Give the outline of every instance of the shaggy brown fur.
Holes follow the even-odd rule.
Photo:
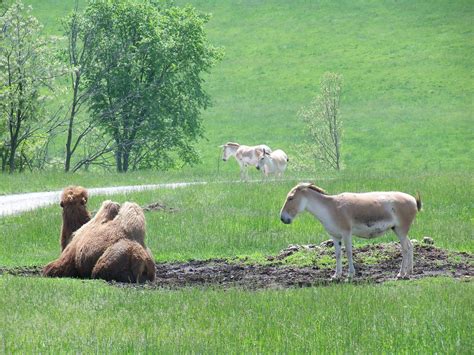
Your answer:
[[[86,189],[80,186],[69,186],[63,190],[60,201],[60,205],[62,208],[62,223],[60,241],[61,247],[61,251],[63,251],[69,243],[72,238],[73,233],[90,220],[90,214],[87,210],[88,193]]]
[[[145,218],[141,207],[134,203],[126,202],[122,207],[117,203],[110,201],[104,201],[98,212],[91,220],[78,230],[70,243],[64,250],[59,259],[47,265],[43,271],[44,276],[61,277],[77,277],[89,278],[89,277],[128,282],[138,282],[153,281],[155,277],[155,266],[151,254],[144,244],[145,232]]]

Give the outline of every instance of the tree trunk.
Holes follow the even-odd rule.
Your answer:
[[[16,145],[16,139],[12,139],[10,148],[9,167],[9,173],[13,173],[15,169],[15,163]]]
[[[71,146],[72,146],[72,135],[74,122],[76,114],[76,109],[78,101],[77,99],[78,95],[79,86],[80,80],[80,74],[78,71],[75,75],[75,79],[73,79],[73,95],[71,111],[68,124],[68,132],[66,146],[65,172],[68,172],[70,169],[70,164],[73,153]]]
[[[130,149],[128,146],[123,153],[123,172],[127,172],[129,167],[129,163]]]
[[[118,143],[117,142],[117,147],[115,153],[116,164],[117,172],[121,173],[122,172],[123,172],[122,152],[122,148],[120,144]]]

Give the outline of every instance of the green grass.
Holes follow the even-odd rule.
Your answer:
[[[193,288],[178,290],[163,290],[151,291],[111,287],[100,281],[61,280],[0,276],[0,316],[2,320],[0,331],[0,350],[6,353],[71,352],[92,353],[177,353],[328,353],[339,352],[362,353],[469,353],[472,349],[472,300],[465,296],[474,292],[474,284],[446,279],[434,279],[415,282],[395,282],[384,285],[355,286],[351,284],[302,289],[272,290],[250,292],[238,289],[220,290]]]

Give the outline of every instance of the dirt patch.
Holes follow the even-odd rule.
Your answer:
[[[332,247],[310,245],[308,246],[291,245],[275,256],[268,256],[266,265],[253,265],[237,259],[233,260],[216,259],[201,261],[191,261],[183,263],[156,263],[156,281],[139,287],[152,288],[177,288],[189,286],[214,286],[227,287],[238,286],[251,289],[272,288],[303,287],[333,283],[331,276],[334,271],[332,265],[319,264],[318,260],[333,256],[334,251]],[[446,276],[470,280],[474,274],[474,255],[469,253],[447,251],[430,245],[418,244],[414,246],[414,273],[411,278],[416,279],[432,276]],[[400,266],[401,258],[400,246],[396,243],[367,245],[354,249],[354,259],[357,273],[353,283],[378,283],[394,280]],[[18,268],[0,268],[0,275],[5,273],[21,276],[40,276],[42,267]],[[286,260],[294,256],[298,253],[306,253],[312,257],[314,261],[313,265],[301,267],[285,264]],[[112,283],[120,287],[136,287],[136,285]]]
[[[164,205],[165,204],[159,202],[155,202],[144,206],[142,206],[142,209],[147,212],[160,211],[169,212],[171,213],[180,211],[176,208],[171,207]]]

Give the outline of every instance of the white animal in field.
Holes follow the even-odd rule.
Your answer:
[[[286,169],[289,160],[287,154],[282,150],[279,149],[272,152],[263,151],[263,155],[260,158],[256,167],[258,170],[262,170],[266,178],[270,174],[280,177],[282,177],[284,172]]]
[[[273,151],[266,145],[249,146],[237,144],[237,143],[229,142],[219,147],[223,148],[223,153],[222,160],[227,161],[230,157],[234,156],[238,163],[240,168],[241,179],[247,178],[247,165],[257,166],[260,157],[264,151]]]
[[[297,214],[306,210],[313,214],[322,224],[334,241],[336,258],[336,271],[332,278],[339,278],[342,273],[341,250],[341,240],[343,241],[346,249],[349,268],[349,277],[353,277],[355,273],[352,257],[352,235],[364,238],[372,238],[383,235],[387,230],[393,230],[400,240],[402,252],[402,263],[397,278],[406,278],[413,272],[413,247],[408,235],[410,227],[422,205],[421,200],[418,194],[416,198],[405,193],[397,192],[344,193],[337,195],[329,195],[322,189],[312,184],[306,183],[300,183],[289,192],[280,213],[281,221],[286,224],[290,224]]]

